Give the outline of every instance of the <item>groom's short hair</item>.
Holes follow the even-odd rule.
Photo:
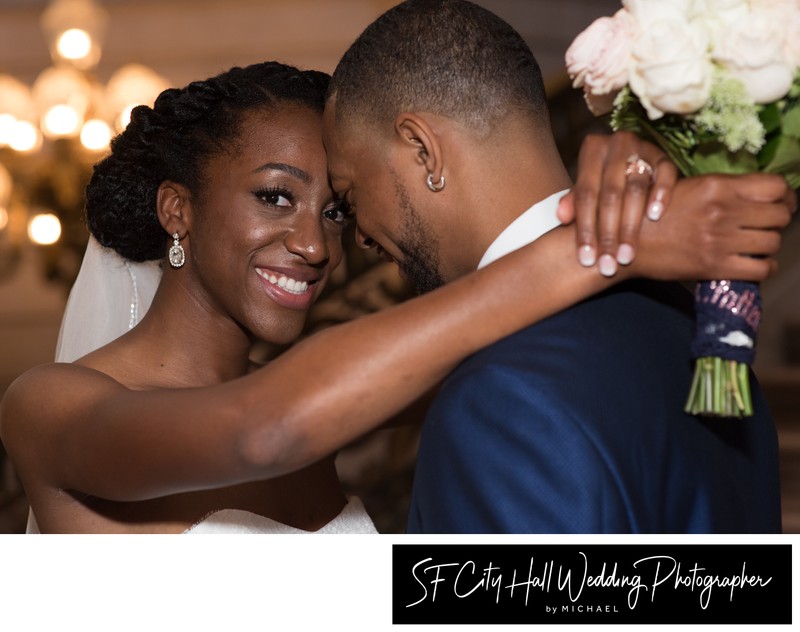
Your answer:
[[[367,28],[348,49],[334,72],[328,94],[335,99],[337,121],[347,120],[370,125],[391,123],[401,111],[425,111],[452,118],[480,133],[488,133],[496,122],[514,111],[527,116],[536,127],[549,126],[545,92],[540,69],[532,52],[521,36],[510,25],[489,11],[465,0],[408,0],[387,11]]]

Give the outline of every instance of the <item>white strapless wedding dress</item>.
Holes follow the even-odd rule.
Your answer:
[[[312,532],[299,529],[247,511],[228,509],[213,512],[185,531],[184,534],[365,534],[378,532],[359,498],[351,497],[341,513],[317,531]]]
[[[359,498],[352,496],[340,514],[317,531],[312,532],[296,528],[257,514],[241,510],[225,509],[212,512],[182,533],[187,534],[354,534],[378,534],[377,530]],[[26,533],[31,534],[41,533],[32,510],[29,515]]]

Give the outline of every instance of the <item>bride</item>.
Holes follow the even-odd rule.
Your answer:
[[[87,219],[93,238],[69,303],[56,363],[38,367],[21,376],[7,392],[0,410],[0,433],[25,489],[32,510],[29,530],[50,533],[312,532],[376,532],[360,501],[342,494],[331,454],[357,437],[379,426],[438,383],[461,359],[488,344],[615,283],[577,263],[574,228],[565,226],[490,266],[424,296],[315,334],[263,367],[254,367],[249,358],[256,339],[284,345],[299,336],[308,310],[342,257],[341,235],[348,213],[329,186],[321,129],[327,75],[270,62],[237,69],[161,94],[153,108],[137,107],[129,127],[113,142],[111,154],[97,165],[87,191]],[[639,257],[616,276],[653,275],[662,278],[697,278],[709,273],[689,254],[712,237],[723,249],[740,229],[730,226],[706,236],[676,204],[660,221],[671,245],[645,226]],[[789,221],[785,205],[766,205],[776,216],[775,227]],[[101,305],[116,298],[124,307],[121,320]],[[537,283],[536,302],[518,294],[518,287]],[[767,212],[755,203],[753,213]]]

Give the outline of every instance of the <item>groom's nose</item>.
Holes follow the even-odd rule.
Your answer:
[[[362,231],[360,227],[356,224],[355,235],[355,239],[358,246],[363,249],[369,249],[375,247],[376,243],[372,238]]]

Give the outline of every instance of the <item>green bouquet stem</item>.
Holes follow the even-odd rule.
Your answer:
[[[752,399],[750,390],[749,369],[747,364],[715,357],[697,358],[691,389],[684,409],[688,414],[721,417],[749,417],[753,415]]]

